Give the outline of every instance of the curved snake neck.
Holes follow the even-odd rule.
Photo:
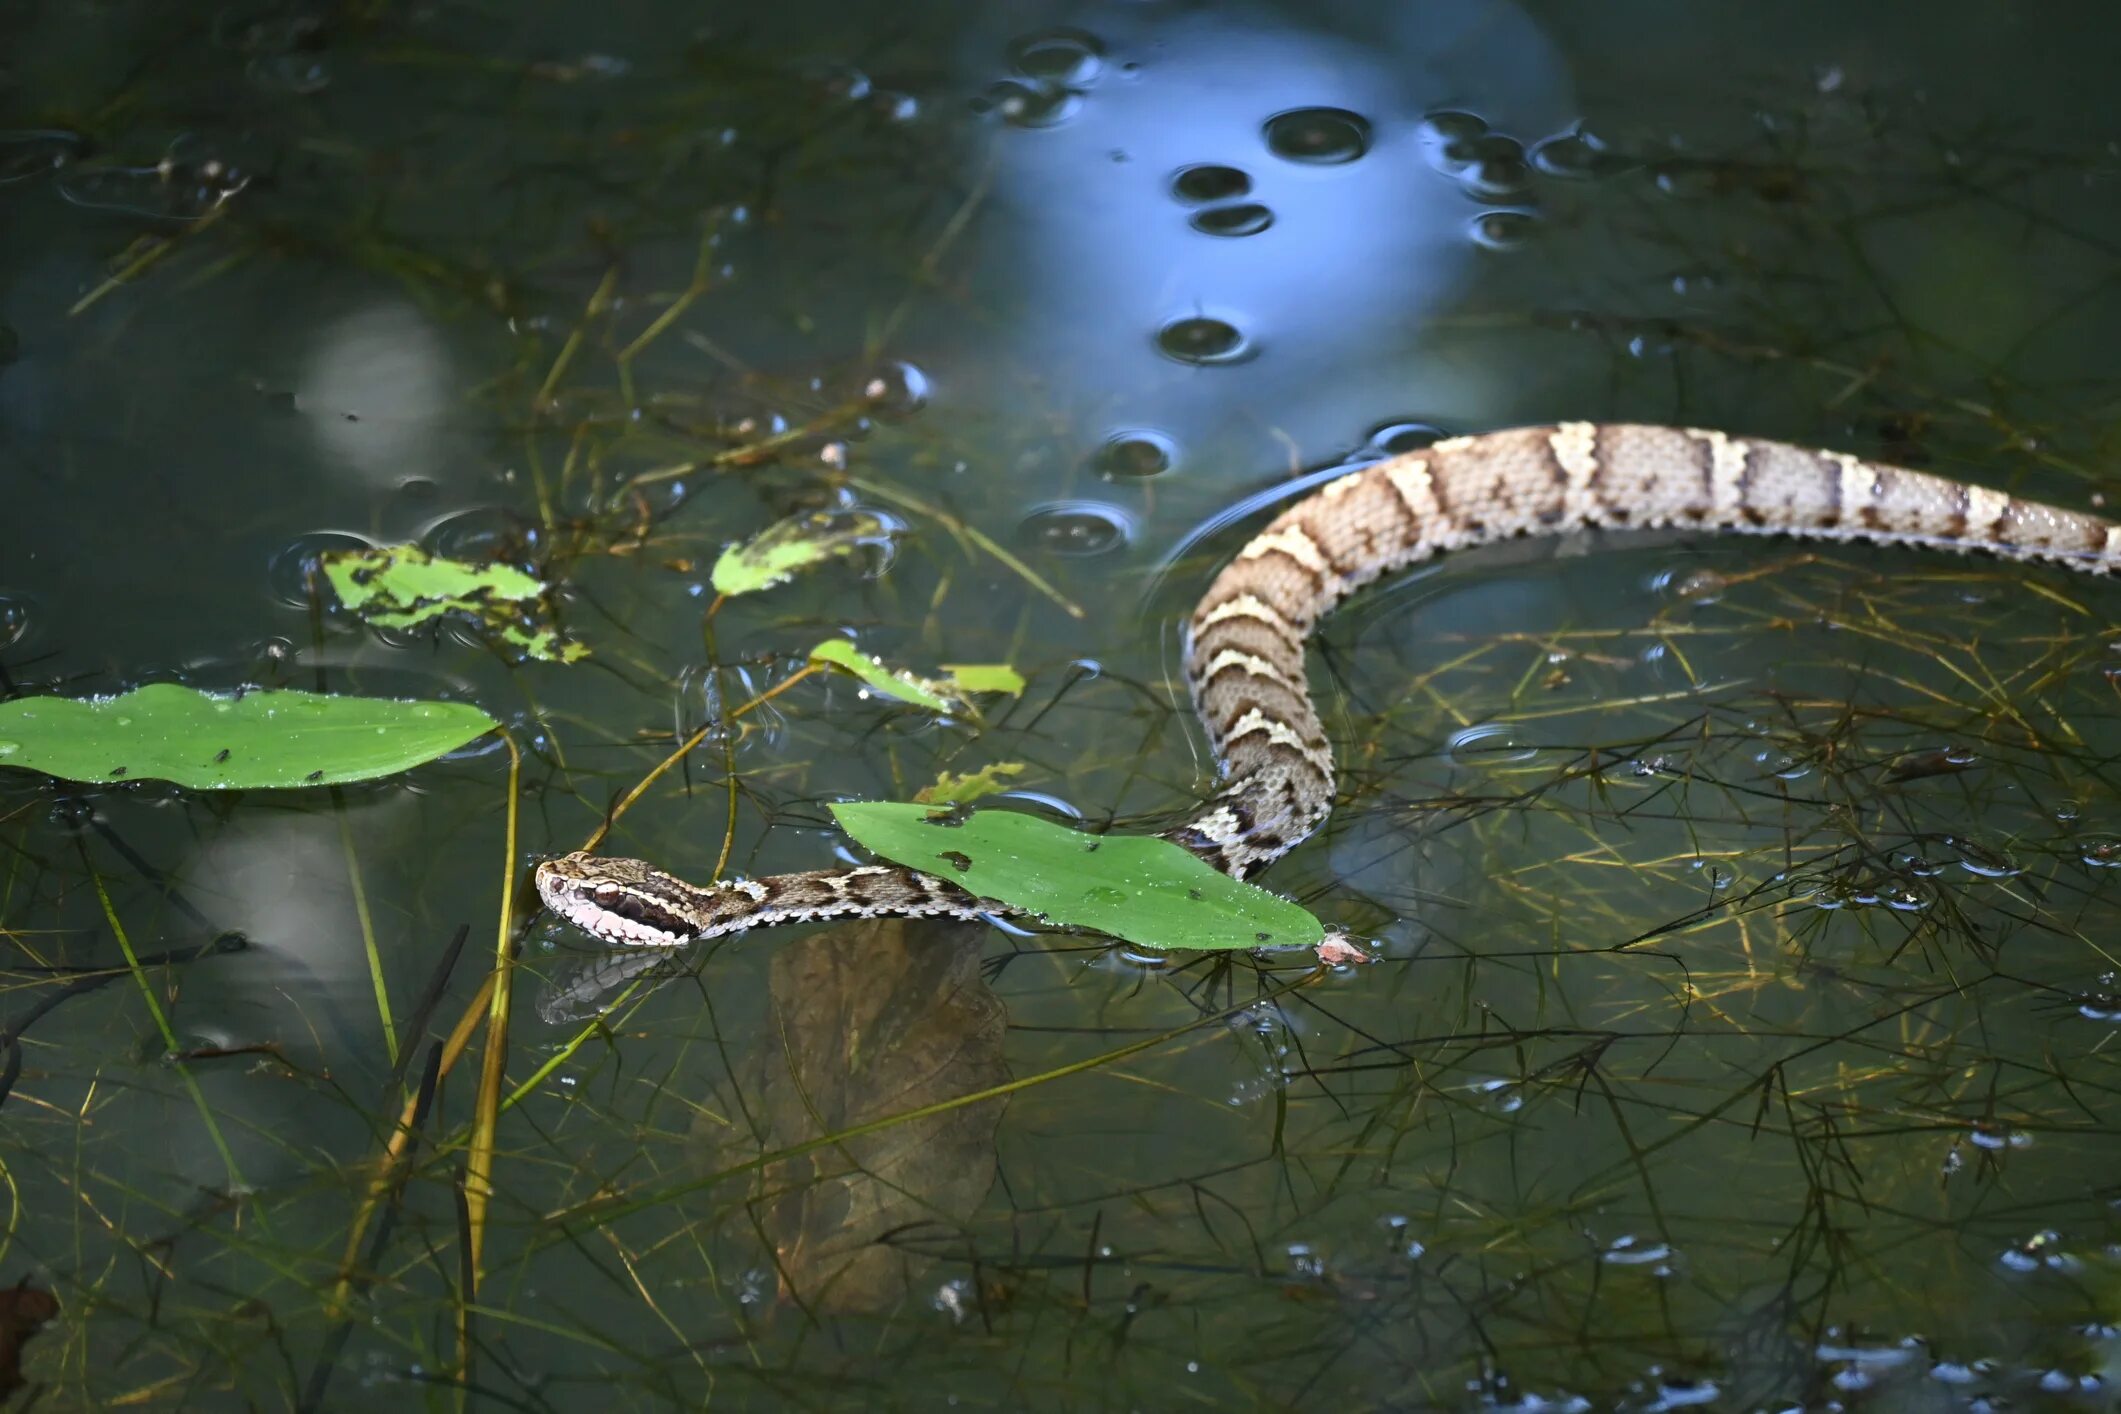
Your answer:
[[[2049,560],[2097,573],[2121,567],[2121,528],[2097,518],[2015,498],[1994,490],[1857,458],[1705,430],[1573,422],[1452,439],[1342,476],[1283,512],[1222,568],[1192,613],[1186,671],[1195,707],[1226,782],[1218,794],[1165,836],[1235,878],[1257,874],[1317,829],[1332,810],[1335,764],[1305,677],[1305,643],[1320,619],[1349,594],[1381,576],[1450,550],[1526,534],[1556,534],[1587,527],[1698,527],[1712,530],[1917,544]],[[1015,911],[925,873],[884,865],[777,875],[697,887],[640,861],[575,853],[542,862],[535,878],[544,903],[565,919],[608,944],[671,946],[775,924],[857,916],[981,916]]]

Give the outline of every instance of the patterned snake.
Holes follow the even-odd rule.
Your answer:
[[[1319,620],[1347,595],[1383,575],[1449,550],[1527,534],[1557,534],[1585,527],[1678,527],[1913,544],[2051,560],[2091,572],[2121,568],[2121,526],[1964,483],[1837,454],[1697,429],[1573,422],[1447,440],[1342,476],[1284,511],[1221,570],[1192,614],[1186,669],[1195,707],[1226,781],[1220,793],[1164,836],[1231,876],[1249,878],[1317,830],[1332,809],[1335,764],[1306,680],[1305,642]],[[1015,911],[922,872],[876,865],[692,885],[642,862],[575,853],[544,861],[537,870],[538,892],[556,914],[606,943],[668,947],[770,925],[857,916],[981,916]]]

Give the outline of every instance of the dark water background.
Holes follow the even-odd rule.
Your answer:
[[[2116,591],[2072,576],[1923,554],[1669,540],[1486,552],[1370,594],[1330,626],[1315,674],[1346,769],[1335,823],[1268,881],[1381,947],[1379,966],[1320,978],[1290,960],[1143,958],[1087,939],[967,929],[760,938],[683,959],[600,1021],[565,996],[601,959],[544,921],[522,934],[483,1274],[473,1291],[461,1185],[481,1047],[453,1068],[348,1255],[407,1089],[489,972],[506,869],[578,843],[686,731],[721,725],[627,814],[610,845],[697,876],[821,866],[842,849],[823,806],[1014,761],[1017,806],[1137,829],[1200,798],[1207,773],[1176,671],[1176,620],[1290,479],[1450,434],[1564,417],[1685,422],[1830,446],[2084,506],[2116,492],[2121,173],[2110,10],[2094,5],[1201,4],[227,5],[12,0],[0,20],[0,690],[83,694],[159,680],[463,698],[502,718],[524,757],[510,857],[508,753],[494,741],[374,787],[206,798],[149,782],[87,790],[0,773],[0,973],[15,1073],[0,1118],[0,1275],[58,1296],[23,1365],[40,1408],[868,1408],[2113,1408],[2121,1302]],[[320,548],[407,540],[540,572],[589,660],[515,664],[470,633],[369,631],[315,594],[306,563]],[[735,718],[839,633],[895,663],[1011,662],[1031,679],[1018,706],[943,724],[816,677]],[[782,515],[817,509],[886,515],[891,544],[707,614],[714,555]],[[134,979],[63,990],[122,963],[113,917],[143,955],[249,943],[143,971],[190,1058],[174,1062]],[[421,1028],[418,1003],[459,927],[471,938]]]

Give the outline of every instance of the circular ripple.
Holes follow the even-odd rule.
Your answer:
[[[1326,107],[1291,110],[1275,115],[1263,126],[1268,149],[1286,160],[1319,165],[1345,164],[1357,160],[1368,152],[1372,127],[1366,119],[1348,110]]]
[[[1176,448],[1172,440],[1157,431],[1131,430],[1112,434],[1102,444],[1093,459],[1094,468],[1107,479],[1130,480],[1160,475],[1171,468],[1176,458]]]
[[[1018,525],[1019,542],[1049,554],[1072,557],[1089,557],[1108,553],[1124,546],[1131,536],[1127,519],[1116,509],[1093,502],[1060,502],[1035,509]]]
[[[1216,164],[1196,164],[1181,169],[1172,176],[1171,185],[1173,195],[1184,202],[1197,203],[1227,200],[1248,195],[1253,187],[1249,175],[1238,168]]]
[[[1159,351],[1176,361],[1198,365],[1217,365],[1239,362],[1251,356],[1252,347],[1236,327],[1224,320],[1210,316],[1189,316],[1168,323],[1158,331],[1155,342]]]
[[[305,607],[310,601],[310,590],[313,583],[320,593],[327,593],[317,556],[331,550],[366,550],[374,548],[373,542],[353,533],[324,530],[307,533],[297,537],[273,556],[268,564],[267,575],[269,589],[275,599],[292,607]]]
[[[1273,223],[1273,213],[1267,206],[1257,203],[1236,203],[1207,209],[1194,213],[1190,223],[1194,229],[1205,234],[1224,237],[1241,237],[1265,232]]]

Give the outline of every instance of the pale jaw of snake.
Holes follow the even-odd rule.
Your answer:
[[[1334,760],[1306,680],[1305,644],[1319,620],[1346,596],[1377,578],[1449,550],[1530,534],[1558,534],[1590,527],[1660,528],[1873,541],[2037,559],[2097,573],[2121,569],[2121,528],[2100,519],[1921,472],[1711,430],[1574,422],[1456,438],[1349,473],[1283,511],[1220,571],[1191,615],[1186,669],[1193,702],[1225,781],[1216,796],[1165,836],[1234,878],[1248,878],[1277,860],[1323,824],[1334,804]],[[917,870],[875,865],[692,885],[646,863],[575,853],[543,862],[535,873],[539,894],[557,915],[610,945],[670,947],[765,926],[849,917],[1007,915],[1016,911]],[[1331,938],[1319,950],[1323,962],[1349,961],[1344,941]]]

